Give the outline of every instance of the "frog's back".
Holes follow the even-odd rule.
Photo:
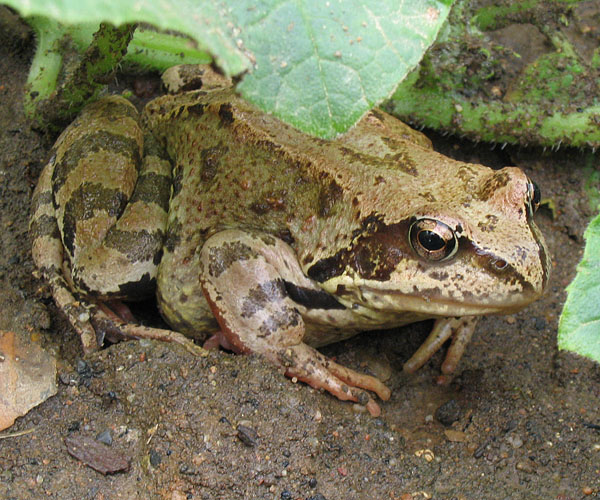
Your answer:
[[[391,141],[397,140],[396,148],[405,147],[403,141],[410,140],[428,148],[428,140],[400,122],[382,113],[372,114],[362,121],[355,133],[351,132],[337,141],[328,141],[308,136],[270,115],[261,112],[240,98],[230,89],[198,91],[156,99],[145,110],[146,125],[165,145],[175,164],[174,191],[170,208],[170,233],[179,232],[180,227],[194,228],[198,243],[223,228],[240,227],[254,228],[276,235],[302,249],[323,241],[333,224],[338,241],[361,225],[361,215],[356,198],[372,181],[378,170],[392,169],[396,175],[414,178],[414,168],[389,154]],[[389,130],[387,144],[380,144],[384,125]]]

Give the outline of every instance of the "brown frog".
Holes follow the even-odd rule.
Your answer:
[[[257,352],[292,376],[342,399],[363,402],[373,415],[381,410],[364,389],[388,400],[391,391],[375,378],[345,368],[322,355],[314,348],[350,337],[360,331],[393,327],[428,318],[437,318],[432,333],[403,369],[414,372],[449,338],[453,339],[441,371],[452,374],[480,315],[514,312],[540,297],[548,282],[550,263],[544,240],[532,218],[540,198],[536,186],[515,166],[497,170],[453,160],[433,151],[429,140],[381,110],[370,111],[353,129],[331,142],[308,136],[251,106],[216,76],[200,89],[157,98],[146,106],[140,119],[129,101],[113,95],[88,106],[59,138],[34,195],[32,224],[34,260],[52,289],[55,300],[82,337],[86,351],[97,345],[93,326],[116,324],[125,334],[177,340],[196,350],[180,333],[204,340],[210,331],[221,344],[239,353]],[[156,292],[160,311],[174,332],[123,323],[105,303],[114,299],[137,300]]]

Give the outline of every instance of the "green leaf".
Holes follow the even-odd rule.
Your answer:
[[[397,85],[420,60],[424,52],[431,44],[448,12],[448,6],[436,1],[400,2],[396,0],[328,2],[321,0],[265,2],[255,9],[237,9],[239,24],[245,27],[242,37],[256,59],[256,67],[240,84],[239,89],[246,98],[263,109],[307,132],[324,137],[331,137],[346,130],[367,111],[391,95]]]
[[[1,0],[25,16],[40,15],[68,24],[106,21],[117,25],[134,22],[145,22],[162,29],[176,30],[190,36],[215,57],[217,63],[228,74],[233,75],[249,71],[239,86],[241,93],[252,102],[304,131],[324,137],[331,137],[346,130],[371,108],[392,94],[397,85],[420,60],[424,52],[433,42],[448,13],[453,0],[415,0],[411,1],[383,0],[223,0],[219,2],[204,0],[140,0],[133,2],[112,0]]]
[[[574,280],[567,288],[568,295],[562,313],[559,324],[558,341],[559,349],[569,350],[600,362],[600,215],[598,215],[587,228],[584,235],[586,242],[583,258],[577,268],[577,274]]]

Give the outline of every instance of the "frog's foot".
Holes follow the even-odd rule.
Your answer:
[[[92,315],[91,306],[84,301],[78,300],[71,292],[66,282],[60,274],[46,271],[45,277],[50,285],[53,298],[58,309],[63,311],[71,325],[79,336],[81,341],[83,350],[85,354],[99,350],[99,344],[96,332],[90,321],[91,313]]]
[[[296,378],[308,384],[313,388],[326,390],[341,400],[348,400],[358,402],[366,407],[372,416],[379,416],[381,412],[379,405],[363,389],[374,392],[383,400],[389,400],[391,392],[381,381],[374,377],[359,373],[336,363],[308,345],[302,343],[294,346],[288,346],[278,353],[279,363],[286,369],[285,374],[292,378]]]
[[[303,342],[306,333],[303,313],[316,315],[321,308],[324,314],[344,308],[339,304],[321,290],[303,274],[293,250],[281,240],[267,235],[236,230],[227,230],[213,236],[205,242],[201,252],[201,281],[205,297],[222,331],[219,335],[233,351],[240,353],[259,353],[284,370],[286,375],[305,382],[315,388],[324,389],[342,400],[355,401],[365,405],[372,415],[379,415],[380,409],[365,390],[373,391],[383,400],[389,399],[390,391],[376,378],[358,373],[337,364]]]
[[[448,350],[444,361],[441,368],[443,375],[452,375],[455,371],[467,345],[472,337],[475,327],[479,317],[475,316],[465,316],[457,318],[441,318],[436,320],[432,331],[425,341],[407,362],[403,365],[403,370],[408,373],[413,373],[426,363],[451,336],[452,342]]]

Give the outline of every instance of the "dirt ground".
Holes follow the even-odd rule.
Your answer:
[[[294,500],[415,499],[575,499],[600,496],[600,366],[556,349],[557,322],[566,291],[582,252],[584,227],[592,214],[583,184],[591,169],[600,169],[600,161],[591,151],[490,148],[432,136],[437,149],[460,158],[495,166],[515,164],[524,169],[556,206],[556,216],[543,209],[536,215],[551,251],[554,269],[547,296],[518,315],[483,319],[454,380],[449,386],[436,386],[441,354],[410,378],[402,375],[401,367],[427,335],[431,323],[421,323],[393,331],[367,333],[323,350],[344,364],[385,375],[393,393],[379,418],[372,418],[363,409],[291,381],[257,357],[215,352],[199,359],[175,346],[143,341],[117,344],[83,360],[79,342],[55,307],[44,285],[34,277],[27,231],[30,196],[54,138],[33,129],[22,114],[21,98],[33,47],[25,33],[2,32],[0,52],[0,225],[2,232],[0,259],[0,329],[28,332],[58,358],[59,393],[17,421],[8,432],[33,432],[0,440],[0,498],[7,499],[228,499]],[[130,471],[104,476],[67,454],[64,439],[70,436],[96,436],[113,439],[109,448],[131,459]]]

